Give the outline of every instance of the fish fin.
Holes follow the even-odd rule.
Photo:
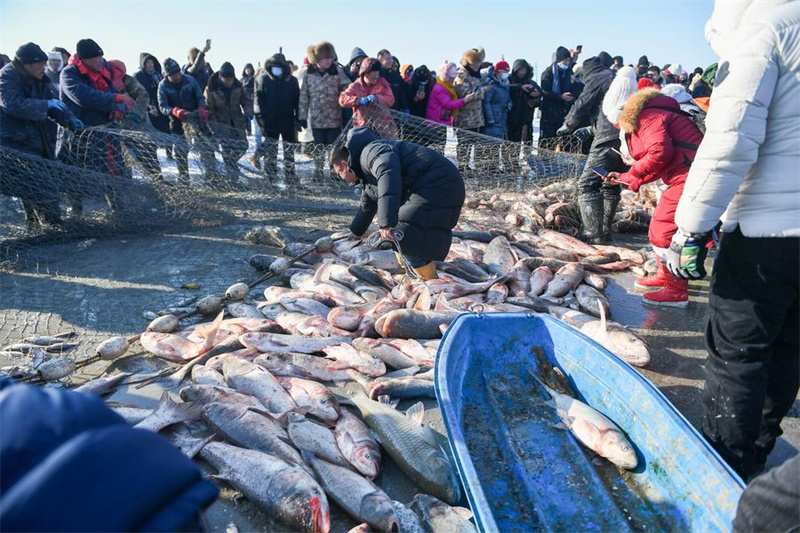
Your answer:
[[[597,299],[599,309],[601,324],[601,329],[605,338],[609,337],[608,336],[607,325],[607,320],[606,316],[605,309],[600,300],[601,299]]]
[[[549,427],[556,429],[563,430],[567,430],[567,432],[570,428],[568,425],[563,422],[556,422],[548,424]]]
[[[530,369],[528,369],[529,374],[540,384],[551,397],[549,400],[542,400],[542,402],[551,407],[556,409],[556,405],[553,398],[553,390],[538,376]]]
[[[208,478],[214,481],[222,481],[228,484],[232,484],[232,480],[231,476],[227,473],[222,471],[216,474],[212,474],[208,475]]]
[[[451,509],[463,519],[468,520],[472,519],[474,515],[471,510],[463,507],[452,507]]]
[[[378,434],[378,433],[370,429],[369,432],[373,439],[381,446],[385,446],[382,440]]]
[[[382,395],[378,397],[378,402],[393,409],[396,408],[399,403],[399,400],[392,400],[389,396],[383,395]]]
[[[424,406],[422,402],[418,402],[406,410],[406,416],[417,423],[422,424],[424,416],[425,410]]]

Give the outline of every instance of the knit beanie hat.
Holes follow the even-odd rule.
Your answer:
[[[167,58],[164,62],[164,71],[167,76],[180,72],[181,68],[177,61],[171,58]]]
[[[83,60],[103,56],[104,53],[100,46],[92,39],[81,39],[76,46],[76,54],[79,59]]]
[[[570,53],[568,49],[562,46],[559,46],[556,51],[555,58],[555,62],[560,62],[571,57]]]
[[[495,72],[502,71],[500,70],[510,71],[510,67],[508,63],[504,60],[499,60],[494,66],[494,67]]]
[[[692,101],[692,96],[688,93],[683,85],[675,83],[665,85],[661,90],[662,93],[676,100],[680,104],[686,103]]]
[[[630,96],[636,92],[638,88],[637,86],[636,73],[633,67],[626,66],[619,69],[617,73],[609,87],[603,100],[602,109],[604,114],[612,124],[617,124],[625,104]]]
[[[607,68],[609,68],[613,65],[614,61],[612,57],[607,52],[603,51],[601,51],[598,55],[597,57],[603,65]]]
[[[229,62],[224,62],[221,66],[219,71],[220,77],[227,78],[235,78],[235,71],[233,65]]]
[[[361,64],[359,72],[359,77],[364,76],[372,72],[380,72],[381,68],[380,64],[377,59],[373,58],[365,58]]]
[[[47,61],[48,57],[42,49],[36,44],[32,42],[29,42],[19,47],[15,54],[15,59],[23,65]]]
[[[656,88],[660,89],[660,86],[654,82],[650,78],[644,77],[639,79],[637,84],[638,90],[642,90],[648,88]]]
[[[457,65],[449,60],[444,60],[437,73],[438,79],[444,81],[448,82],[452,82],[455,78],[457,69]]]
[[[646,55],[642,55],[639,59],[637,63],[637,66],[649,67],[650,63],[650,62]]]

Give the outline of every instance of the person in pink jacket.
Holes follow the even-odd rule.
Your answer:
[[[391,87],[387,81],[380,77],[380,64],[375,58],[367,58],[362,62],[359,73],[359,77],[342,92],[339,97],[339,105],[344,108],[349,107],[353,109],[353,127],[367,126],[377,133],[380,137],[388,139],[398,139],[398,131],[390,110],[395,100]]]
[[[426,113],[426,119],[445,125],[452,125],[455,116],[460,108],[477,98],[477,93],[470,93],[463,98],[459,99],[453,86],[453,82],[457,75],[457,67],[456,63],[445,61],[439,69],[436,83],[432,90],[428,103]]]

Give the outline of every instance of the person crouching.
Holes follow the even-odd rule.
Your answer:
[[[703,135],[689,116],[682,111],[677,101],[654,89],[646,89],[632,95],[626,103],[619,120],[619,125],[625,136],[630,155],[633,159],[631,169],[625,173],[609,172],[605,180],[624,184],[636,193],[642,185],[661,179],[668,187],[662,195],[651,220],[648,237],[657,255],[659,270],[654,276],[636,279],[636,288],[657,291],[643,294],[643,303],[658,306],[686,307],[688,302],[688,281],[672,275],[666,267],[665,256],[677,227],[673,218],[683,190],[685,181]]]
[[[426,147],[410,142],[381,139],[375,132],[365,127],[350,129],[342,143],[334,147],[330,162],[331,166],[342,179],[352,185],[360,183],[363,187],[360,206],[350,226],[350,231],[357,236],[363,235],[377,214],[382,239],[393,240],[393,230],[403,231],[404,236],[400,242],[403,255],[416,274],[424,280],[437,279],[434,261],[443,261],[449,252],[452,241],[452,230],[457,224],[465,197],[465,186],[457,167],[443,155]]]

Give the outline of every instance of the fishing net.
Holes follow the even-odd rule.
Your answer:
[[[0,339],[14,341],[33,334],[52,334],[66,329],[77,330],[85,341],[75,354],[88,353],[94,344],[111,335],[140,331],[147,322],[141,315],[198,295],[193,286],[205,293],[218,292],[250,272],[246,259],[270,241],[258,233],[267,224],[295,230],[292,239],[313,241],[320,232],[345,229],[358,203],[360,191],[345,184],[329,168],[330,145],[255,139],[231,128],[193,118],[184,123],[184,136],[162,133],[143,123],[90,128],[73,136],[56,159],[47,159],[7,147],[0,147],[0,257]],[[426,145],[444,154],[461,168],[469,198],[538,190],[545,185],[574,181],[584,166],[580,140],[564,137],[534,145],[509,142],[468,131],[456,130],[416,117],[387,110],[367,125],[389,137]]]

